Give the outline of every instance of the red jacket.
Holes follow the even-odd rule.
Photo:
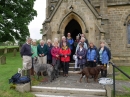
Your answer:
[[[61,60],[63,62],[69,62],[70,60],[71,51],[70,48],[64,49],[61,48],[60,50]],[[67,56],[67,57],[64,56],[68,55]]]
[[[53,47],[51,50],[52,58],[56,59],[60,59],[60,48],[59,47],[55,48],[57,47]],[[56,55],[59,55],[59,57],[56,57]]]

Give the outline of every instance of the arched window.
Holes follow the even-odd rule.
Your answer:
[[[130,19],[127,25],[127,36],[128,44],[130,44]]]

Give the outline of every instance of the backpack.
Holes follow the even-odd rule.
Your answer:
[[[20,83],[24,84],[30,82],[30,78],[27,76],[23,76],[19,78],[16,82],[18,84],[22,84]]]
[[[14,74],[11,78],[10,80],[9,78],[9,85],[10,83],[17,84],[24,83],[22,84],[30,82],[30,78],[26,76],[22,76],[22,78],[20,73],[18,73]]]

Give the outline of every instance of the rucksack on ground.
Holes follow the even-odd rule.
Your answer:
[[[10,83],[17,84],[22,84],[30,82],[30,78],[27,76],[22,76],[22,78],[20,73],[18,73],[14,74],[11,78],[10,80],[9,78],[9,85]]]

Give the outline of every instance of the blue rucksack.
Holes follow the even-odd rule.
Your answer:
[[[22,84],[30,82],[30,78],[27,76],[22,76],[22,78],[20,73],[17,73],[10,78],[12,79],[9,79],[9,85],[10,83],[17,84],[24,83]]]

